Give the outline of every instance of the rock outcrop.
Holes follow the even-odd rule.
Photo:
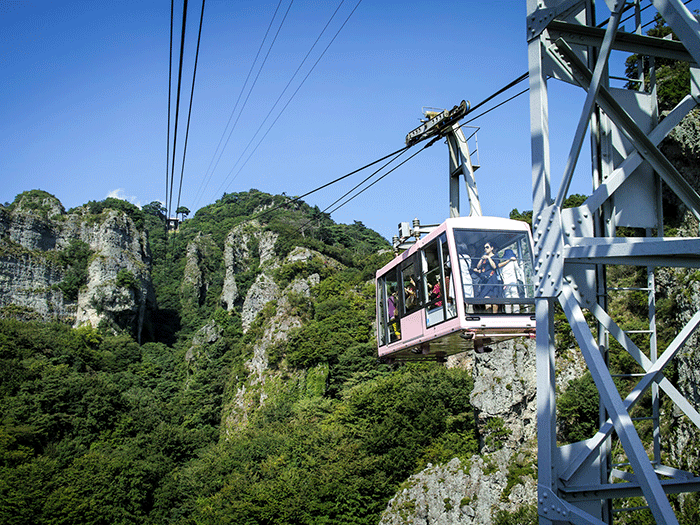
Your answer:
[[[271,370],[269,366],[269,351],[286,342],[289,331],[302,326],[302,319],[292,303],[291,296],[311,297],[311,288],[320,282],[319,274],[306,272],[280,287],[275,278],[276,270],[292,264],[303,265],[315,258],[329,265],[340,264],[320,254],[304,248],[296,248],[282,261],[277,260],[272,251],[260,252],[261,265],[264,269],[246,294],[242,308],[242,321],[244,332],[255,326],[260,335],[251,345],[252,354],[245,364],[248,373],[245,379],[237,382],[230,402],[223,408],[222,435],[226,438],[245,426],[252,412],[262,405],[272,391],[279,392],[289,388],[294,389],[296,385],[320,381],[325,385],[326,368],[307,372]],[[245,271],[241,259],[225,259],[231,262],[231,267]],[[263,235],[258,246],[275,245],[271,238]],[[227,267],[227,274],[231,280],[235,279],[235,272]]]
[[[536,408],[535,398],[536,388],[535,351],[534,342],[511,340],[495,346],[493,352],[485,354],[464,354],[451,359],[447,366],[473,367],[474,385],[470,400],[475,409],[480,442],[480,454],[473,456],[466,462],[455,458],[446,465],[432,465],[409,479],[402,490],[391,500],[380,522],[381,525],[396,525],[410,523],[417,525],[437,524],[488,525],[498,511],[512,512],[535,503],[536,494],[535,458]],[[518,472],[512,468],[518,466]]]
[[[534,470],[518,479],[518,483],[509,486],[509,468],[516,460],[511,449],[504,448],[489,455],[474,456],[467,463],[455,458],[445,465],[430,465],[423,471],[413,476],[405,483],[405,487],[391,500],[380,522],[381,525],[403,525],[409,523],[415,525],[489,525],[498,511],[514,512],[527,503],[534,503],[536,494],[536,480]]]
[[[44,320],[56,319],[71,322],[76,326],[87,322],[95,326],[103,321],[131,330],[139,337],[143,329],[147,310],[156,307],[150,274],[151,261],[147,233],[136,228],[134,221],[125,211],[105,208],[98,213],[92,213],[87,205],[66,213],[59,200],[45,192],[34,190],[20,195],[10,207],[0,209],[0,306],[17,305],[34,310]]]
[[[662,143],[662,151],[696,191],[700,191],[700,110],[696,109],[689,113]],[[700,307],[700,272],[693,268],[668,268],[657,272],[657,295],[669,299],[676,317],[674,324],[679,327],[686,325]],[[669,454],[673,463],[682,469],[697,473],[700,468],[700,430],[679,410],[674,407],[671,415],[672,423],[666,427],[667,431],[662,437],[669,445]],[[674,384],[696,410],[700,405],[700,338],[696,331],[687,341],[674,360],[676,364],[676,377]],[[684,212],[683,220],[678,230],[678,236],[696,237],[700,235],[699,220],[681,204],[676,207]],[[674,195],[670,200],[672,206],[680,201]]]

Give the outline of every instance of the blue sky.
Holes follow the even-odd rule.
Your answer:
[[[255,75],[288,6],[289,12],[250,95],[242,88],[279,0],[207,1],[180,204],[193,211],[220,198],[222,193],[256,189],[275,194],[300,195],[402,147],[407,133],[420,124],[422,106],[449,108],[466,99],[475,104],[526,71],[525,1],[455,2],[346,0],[295,78],[291,77],[341,1],[283,0],[251,78]],[[139,205],[165,199],[170,1],[124,0],[117,2],[0,0],[0,152],[1,202],[11,202],[19,192],[38,188],[56,195],[67,208],[115,195]],[[447,146],[439,141],[331,216],[338,222],[360,221],[390,239],[398,222],[418,217],[424,223],[440,223],[448,214]],[[531,209],[529,106],[526,94],[477,120],[480,169],[477,178],[484,215],[507,216],[512,208]],[[552,86],[568,101],[551,109],[554,151],[568,151],[567,133],[575,128],[584,93],[569,86]],[[175,178],[178,186],[200,2],[189,2],[184,76]],[[370,172],[364,172],[303,200],[324,209]],[[301,82],[355,6],[356,10],[300,88]],[[216,146],[225,141],[245,98],[249,98],[219,160]],[[588,193],[590,182],[584,175],[575,181],[571,191]],[[249,154],[274,120],[278,119],[250,159]],[[291,84],[275,109],[271,109],[291,78]],[[181,22],[176,14],[176,54]],[[523,83],[493,104],[526,87]]]

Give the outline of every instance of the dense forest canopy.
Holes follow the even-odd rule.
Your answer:
[[[167,233],[164,209],[157,201],[139,209],[115,198],[86,204],[90,214],[98,215],[107,209],[120,209],[149,231],[158,306],[151,341],[138,346],[130,334],[86,326],[75,329],[61,323],[22,322],[14,319],[13,308],[4,308],[0,321],[0,459],[0,521],[7,524],[146,523],[374,523],[404,478],[431,462],[446,461],[455,456],[467,458],[477,451],[477,437],[469,395],[472,383],[469,373],[426,364],[397,369],[377,363],[373,339],[374,295],[373,272],[391,257],[386,240],[357,221],[350,225],[335,224],[328,215],[300,201],[253,191],[227,195],[180,223],[179,231]],[[274,250],[282,257],[296,246],[307,247],[342,263],[342,269],[331,271],[316,260],[280,266],[275,275],[281,284],[315,272],[322,278],[310,297],[293,297],[295,312],[306,322],[291,333],[287,343],[271,349],[269,364],[292,385],[263,405],[245,427],[224,439],[221,433],[222,408],[247,372],[245,364],[275,305],[268,306],[244,335],[238,307],[226,312],[219,303],[224,273],[222,246],[232,227],[247,224],[279,234]],[[211,251],[204,265],[210,285],[202,304],[182,301],[180,289],[188,243],[205,236]],[[222,329],[222,337],[205,347],[207,359],[187,360],[194,332],[210,321]],[[77,242],[61,254],[75,271],[65,284],[82,281],[89,250]],[[250,285],[259,269],[254,266],[241,274],[241,286]]]

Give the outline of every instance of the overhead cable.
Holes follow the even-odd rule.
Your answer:
[[[282,0],[279,1],[266,30],[255,57],[251,64],[249,71],[239,93],[236,101],[227,122],[213,156],[203,178],[195,198],[195,205],[198,203],[200,198],[208,185],[215,170],[228,143],[234,128],[235,124],[229,133],[223,148],[221,148],[221,144],[226,136],[226,132],[236,112],[238,105],[247,85],[254,68],[257,62],[268,35],[282,3]],[[216,158],[216,164],[213,163]]]
[[[406,152],[408,148],[404,148],[403,150],[399,150],[398,154],[392,158],[390,160],[373,172],[359,183],[352,188],[321,211],[323,213],[336,204],[341,200],[350,194],[386,167],[393,162],[399,158],[402,154]],[[312,219],[300,227],[300,230],[302,230],[314,219]]]
[[[180,179],[176,209],[176,215],[180,205],[181,195],[184,173],[189,132],[190,126],[196,78],[198,59],[200,47],[203,22],[205,4],[205,0],[202,0],[202,5],[200,17],[198,37],[195,56],[192,81],[189,106],[187,124],[184,143]]]
[[[493,107],[489,109],[474,117],[460,125],[460,127],[464,126],[494,110],[512,100],[525,93],[529,91],[529,87],[516,94],[505,100]]]
[[[180,53],[178,79],[178,83],[176,101],[176,108],[173,141],[173,152],[171,168],[170,191],[167,207],[168,214],[171,212],[174,178],[174,171],[176,148],[179,113],[179,104],[181,91],[182,73],[184,54],[184,52],[187,8],[188,0],[184,0]]]
[[[359,0],[355,6],[321,54],[282,109],[257,144],[246,160],[236,173],[234,177],[226,188],[227,189],[233,182],[240,172],[242,170],[261,144],[279,119],[313,71],[349,20],[359,6],[362,0]],[[243,156],[243,153],[236,163],[237,164]],[[233,172],[233,168],[229,174],[229,176]]]
[[[329,214],[331,214],[339,209],[343,206],[351,201],[383,179],[398,168],[406,163],[420,153],[426,149],[431,146],[440,139],[440,137],[436,137],[425,145],[419,150],[377,179],[357,193],[330,211]]]
[[[392,172],[410,160],[423,150],[436,142],[441,137],[437,137],[422,148],[363,189],[330,211],[329,214],[333,213],[387,176]],[[526,72],[521,75],[477,104],[471,107],[467,114],[471,113],[501,94],[528,78],[529,74]],[[493,107],[471,118],[459,126],[468,124],[518,97],[529,91],[529,87],[524,89]],[[320,187],[290,201],[262,213],[273,211],[287,205],[349,176],[371,165],[368,165]],[[323,210],[324,214],[333,205],[363,184],[387,165],[396,159],[392,159],[391,161],[358,184]],[[373,163],[377,163],[402,151],[397,149],[397,151]],[[693,0],[687,0],[684,3],[685,6]],[[650,7],[647,6],[641,9],[642,11]],[[310,222],[306,222],[302,227],[303,228]],[[404,151],[409,148],[403,148]],[[649,25],[650,22],[644,25]]]
[[[655,18],[645,24],[640,27],[644,28],[653,23],[657,21],[656,20]],[[683,2],[683,5],[686,6],[693,0],[687,0]],[[649,7],[648,5],[647,7]]]
[[[174,13],[174,0],[171,0],[170,33],[169,73],[168,78],[168,94],[167,117],[167,134],[166,157],[165,190],[165,195],[164,206],[166,207],[169,199],[169,184],[170,162],[170,132],[171,124],[170,120],[171,116],[171,105],[172,83],[172,67],[173,45]],[[168,212],[166,208],[166,213]]]
[[[409,149],[411,146],[406,146],[367,164],[362,167],[355,170],[322,185],[314,189],[270,209],[265,210],[254,216],[250,220],[256,219],[262,216],[262,215],[270,213],[306,197],[341,181],[388,158],[392,157]]]
[[[488,102],[500,94],[506,91],[524,80],[528,78],[529,74],[530,73],[526,72],[515,79],[477,104],[471,107],[470,108],[467,113],[468,114],[474,111]]]
[[[325,184],[291,200],[270,209],[265,210],[253,218],[257,218],[265,214],[297,201],[309,195],[347,178],[371,166],[391,157],[397,156],[408,150],[412,146],[406,146],[349,173]],[[356,194],[329,212],[332,213],[340,208],[355,198],[398,168],[410,160],[425,149],[433,145],[433,144],[442,137],[437,136],[422,148],[386,173]],[[475,108],[480,107],[499,94],[516,85],[527,77],[527,72],[509,83],[476,105]],[[324,212],[331,206],[332,206],[363,184],[387,165],[397,159],[392,159],[384,166],[375,172],[338,199],[325,209]],[[461,125],[464,125],[480,117],[524,93],[529,89],[525,89],[494,107],[474,117]]]
[[[259,69],[254,80],[238,113],[238,115],[230,131],[225,144],[220,153],[219,160],[223,152],[235,128],[241,117],[246,105],[269,56],[274,45],[288,15],[294,0],[292,0],[290,3],[276,32]],[[223,182],[217,193],[219,193],[224,184]],[[218,166],[218,159],[217,164]]]
[[[284,88],[250,140],[217,191],[218,194],[223,188],[228,178],[241,160],[255,139],[286,92],[294,79],[312,52],[344,2],[344,0],[342,0],[331,16],[321,32],[292,75]],[[232,181],[237,177],[238,173],[236,175]]]

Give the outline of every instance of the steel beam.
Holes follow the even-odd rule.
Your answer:
[[[538,512],[541,524],[568,522],[584,525],[612,523],[611,499],[643,495],[656,522],[668,525],[679,523],[665,494],[700,491],[700,477],[659,463],[659,433],[654,431],[654,464],[650,460],[629,412],[648,390],[661,390],[700,428],[700,414],[664,376],[662,372],[700,323],[700,312],[682,330],[671,345],[657,357],[653,342],[649,358],[590,296],[596,287],[588,282],[588,268],[604,269],[608,264],[647,266],[649,287],[654,287],[653,267],[700,267],[700,238],[652,238],[647,224],[647,238],[615,238],[614,215],[609,214],[612,206],[636,205],[628,201],[625,182],[646,161],[694,214],[700,218],[700,196],[659,151],[660,142],[699,101],[696,72],[690,94],[660,124],[654,125],[656,112],[640,114],[642,125],[627,113],[608,86],[608,58],[612,49],[643,55],[700,63],[700,25],[679,0],[651,0],[681,40],[677,42],[642,35],[638,4],[616,0],[605,0],[610,12],[606,30],[595,26],[595,0],[527,0],[527,30],[530,85],[533,213],[536,266],[538,449]],[[556,419],[554,305],[558,302],[562,306],[599,392],[603,409],[599,432],[589,440],[558,448],[556,444]],[[587,93],[563,172],[556,199],[552,200],[550,163],[548,81],[553,78],[580,85]],[[580,208],[562,213],[561,206],[567,195],[589,122],[592,136],[593,193]],[[622,400],[605,361],[608,334],[616,338],[644,370],[633,390]],[[615,430],[634,472],[611,468],[606,461],[606,449]],[[613,157],[608,133],[613,125],[635,150]],[[637,17],[637,34],[618,32],[621,12],[633,6]],[[579,300],[584,302],[599,322],[600,341],[596,341],[585,319]],[[644,203],[656,208],[639,217],[654,216],[661,236],[663,229],[659,194]],[[586,279],[580,300],[573,290],[577,280]],[[655,73],[652,65],[649,88],[652,97],[656,96]],[[599,293],[605,293],[604,270],[598,273]],[[588,65],[579,58],[582,47],[588,58]],[[653,296],[648,305],[653,323]],[[611,484],[612,477],[625,482]]]

